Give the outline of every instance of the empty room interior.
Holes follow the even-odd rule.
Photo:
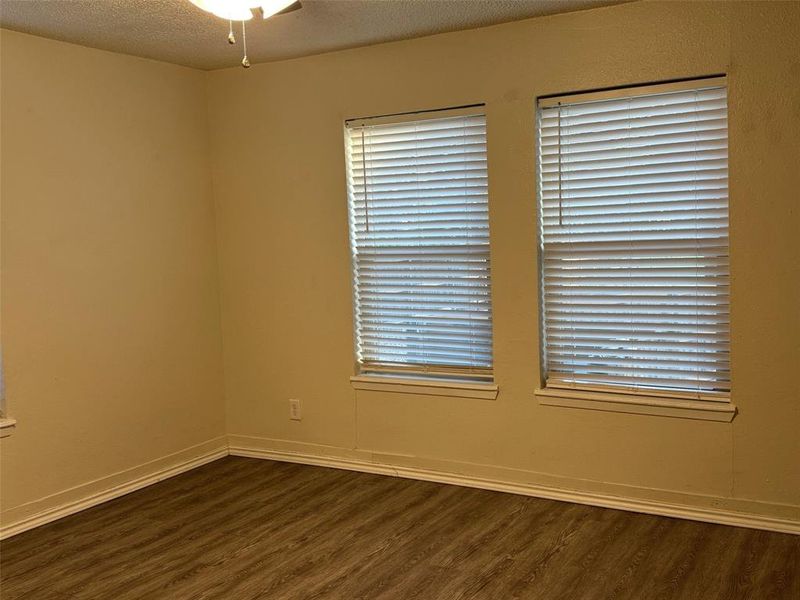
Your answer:
[[[0,0],[0,599],[5,600],[800,600],[800,260],[800,1],[494,0]]]

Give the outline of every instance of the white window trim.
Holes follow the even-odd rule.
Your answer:
[[[455,397],[473,399],[495,400],[499,392],[498,385],[491,383],[478,383],[461,380],[427,380],[420,378],[404,378],[379,375],[359,375],[350,377],[352,388],[361,391],[384,392]]]
[[[736,406],[726,400],[695,400],[649,394],[643,391],[630,393],[547,387],[535,390],[535,397],[540,405],[545,406],[597,410],[601,411],[671,417],[722,422],[731,422],[738,411]]]

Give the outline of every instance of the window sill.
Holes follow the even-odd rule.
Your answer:
[[[575,389],[551,388],[535,390],[535,396],[540,405],[627,413],[723,422],[731,422],[736,414],[736,407],[729,402],[674,399],[665,397],[605,392],[583,391]]]
[[[9,437],[15,430],[16,424],[16,420],[11,418],[2,417],[0,420],[0,438]]]
[[[430,395],[477,399],[495,400],[500,390],[496,384],[470,382],[454,380],[432,380],[405,378],[398,378],[379,376],[354,376],[349,379],[356,390],[367,391],[376,391],[422,395]]]

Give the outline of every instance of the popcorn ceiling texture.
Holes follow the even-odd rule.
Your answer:
[[[248,53],[252,63],[265,62],[457,30],[473,28],[538,16],[620,3],[627,0],[302,0],[304,9],[264,21],[252,19],[247,26]],[[227,23],[197,8],[186,0],[3,0],[0,4],[0,27],[91,47],[149,58],[207,70],[238,66],[242,47],[226,44]]]

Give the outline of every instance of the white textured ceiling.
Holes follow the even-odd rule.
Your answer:
[[[248,22],[247,35],[249,55],[252,63],[263,62],[483,26],[537,16],[619,3],[626,0],[302,0],[303,9],[266,20],[255,19]],[[0,0],[0,27],[97,48],[170,62],[203,69],[213,69],[239,65],[241,45],[231,46],[226,43],[228,23],[198,9],[187,0]]]

